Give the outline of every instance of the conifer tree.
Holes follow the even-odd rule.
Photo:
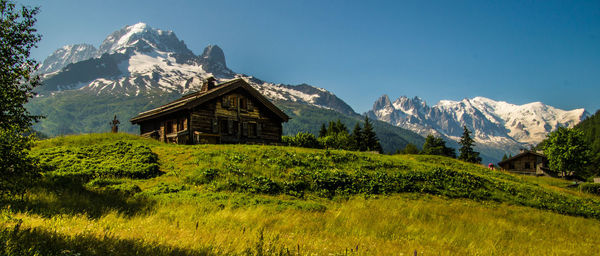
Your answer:
[[[402,153],[405,154],[419,154],[419,150],[416,145],[412,144],[413,143],[408,143],[404,149],[403,149]]]
[[[345,124],[342,123],[340,119],[339,118],[336,122],[335,126],[336,128],[336,133],[344,133],[349,134],[348,129]]]
[[[327,136],[328,131],[327,130],[327,129],[325,125],[325,123],[323,123],[320,129],[319,133],[319,137],[323,137]]]
[[[430,134],[426,138],[421,154],[430,155],[440,155],[449,157],[456,158],[455,148],[453,148],[448,147],[444,144],[446,143],[442,138],[436,137]]]
[[[361,128],[359,123],[357,122],[354,128],[351,137],[354,151],[355,150],[364,151],[366,147],[364,146],[363,139],[363,132]]]
[[[461,145],[460,149],[459,147],[460,155],[458,159],[463,161],[475,163],[480,163],[482,159],[479,155],[479,152],[474,151],[473,147],[475,143],[474,142],[474,141],[471,137],[471,133],[467,128],[466,126],[463,126],[463,134],[459,143]]]
[[[504,161],[508,159],[507,155],[505,153],[502,158],[502,161]]]
[[[363,142],[366,148],[365,150],[370,151],[375,151],[382,152],[382,148],[375,132],[374,131],[373,127],[368,117],[365,117],[365,122],[363,130]]]

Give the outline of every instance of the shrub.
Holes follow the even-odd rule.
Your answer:
[[[185,178],[186,182],[187,182],[191,184],[198,185],[207,184],[211,182],[219,176],[219,170],[215,168],[203,168],[189,175]]]
[[[311,148],[321,148],[321,146],[319,142],[313,133],[299,132],[294,136],[283,136],[282,138],[282,142],[290,146],[302,147]]]
[[[85,182],[95,178],[125,178],[144,179],[157,176],[161,173],[159,169],[157,155],[151,151],[149,147],[134,145],[130,143],[119,141],[120,142],[106,143],[97,145],[77,147],[58,147],[43,149],[35,152],[41,163],[46,168],[46,175],[71,177]]]
[[[600,195],[600,183],[584,183],[579,186],[581,191],[597,195]]]

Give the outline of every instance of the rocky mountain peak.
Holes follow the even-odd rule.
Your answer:
[[[97,49],[93,45],[87,44],[76,44],[72,45],[67,45],[62,47],[58,49],[45,59],[42,64],[38,70],[39,73],[49,73],[57,71],[61,69],[69,64],[74,63],[91,58],[96,54]]]
[[[209,45],[204,49],[203,53],[199,56],[200,62],[203,66],[204,70],[213,74],[219,77],[230,77],[233,73],[227,68],[226,63],[225,56],[223,50],[217,45]]]
[[[208,63],[215,64],[219,64],[226,68],[226,62],[224,53],[222,49],[217,45],[208,45],[204,50],[202,55],[201,56],[202,59]]]
[[[389,98],[388,95],[384,94],[374,102],[373,109],[380,109],[393,108],[393,107]]]
[[[134,52],[134,51],[146,53],[154,51],[161,52],[168,52],[187,55],[192,54],[183,41],[179,40],[173,31],[166,31],[153,28],[146,24],[141,22],[136,24],[123,27],[123,28],[112,33],[106,38],[100,46],[97,55],[99,56],[108,53],[123,53],[128,54]]]

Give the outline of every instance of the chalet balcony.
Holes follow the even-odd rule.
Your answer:
[[[188,144],[189,142],[189,131],[186,129],[180,131],[168,134],[166,134],[166,142],[169,143],[184,144]]]

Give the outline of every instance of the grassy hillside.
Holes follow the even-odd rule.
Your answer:
[[[2,202],[0,240],[0,251],[5,254],[40,255],[306,255],[411,255],[415,250],[421,255],[532,255],[594,255],[600,248],[600,197],[567,188],[569,182],[556,179],[517,176],[442,157],[413,155],[390,156],[355,152],[318,150],[286,147],[235,145],[203,145],[193,146],[169,145],[124,134],[93,134],[53,138],[39,142],[31,153],[40,157],[44,173],[39,185],[31,189],[23,198],[7,198]]]

